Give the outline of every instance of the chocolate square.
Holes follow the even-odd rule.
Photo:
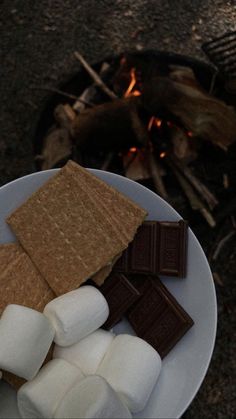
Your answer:
[[[134,239],[123,254],[114,267],[114,270],[118,272],[129,273],[142,273],[154,275],[160,275],[182,277],[186,275],[187,241],[187,231],[188,225],[186,221],[182,220],[178,222],[166,222],[148,221],[144,222],[137,232]]]
[[[102,293],[106,299],[108,304],[110,313],[108,318],[102,328],[108,329],[112,328],[122,317],[126,312],[138,299],[141,295],[137,289],[130,282],[125,275],[117,273],[111,273],[104,283],[99,289]]]
[[[162,283],[159,279],[148,276],[148,278],[144,276],[144,281],[148,282],[149,286],[144,288],[143,296],[138,301],[129,311],[128,318],[137,335],[145,340],[155,348],[162,358],[168,354],[168,353],[178,341],[188,330],[194,323],[192,319],[180,305],[174,297]]]

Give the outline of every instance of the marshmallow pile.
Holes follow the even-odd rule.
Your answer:
[[[5,309],[0,320],[0,371],[5,370],[28,380],[19,390],[17,396],[19,411],[23,418],[131,418],[133,413],[143,410],[151,394],[161,370],[161,360],[159,355],[150,345],[140,338],[124,334],[116,336],[111,332],[99,328],[107,321],[109,310],[107,302],[99,290],[94,287],[85,285],[85,286],[56,298],[46,305],[43,314],[27,307],[11,304]],[[41,367],[54,340],[55,344],[53,359]]]

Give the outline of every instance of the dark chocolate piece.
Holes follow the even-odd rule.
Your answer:
[[[133,241],[122,255],[115,265],[114,270],[118,272],[129,273],[143,273],[155,275],[161,275],[183,277],[186,275],[187,232],[187,228],[188,226],[186,221],[182,220],[178,222],[164,222],[150,221],[144,222],[137,232]]]
[[[159,274],[162,275],[175,276],[184,277],[186,274],[186,264],[187,242],[187,223],[182,220],[178,222],[162,222],[158,224],[159,230]]]
[[[144,282],[149,284],[144,286],[143,287],[143,295],[133,307],[128,311],[128,318],[137,335],[145,340],[155,348],[163,359],[195,322],[190,317],[159,279],[150,277],[144,276]]]
[[[141,295],[137,289],[132,285],[125,275],[118,273],[111,273],[104,283],[98,290],[102,293],[106,299],[110,310],[109,316],[107,320],[103,326],[104,329],[109,329],[115,325],[122,317],[126,312],[138,299]]]

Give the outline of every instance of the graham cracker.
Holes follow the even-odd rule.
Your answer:
[[[81,166],[72,161],[69,161],[66,168],[78,174],[78,179],[82,180],[86,187],[90,192],[91,196],[93,196],[105,212],[111,218],[113,225],[117,228],[119,236],[123,235],[128,242],[130,242],[136,233],[137,227],[137,222],[142,223],[148,211],[146,211],[129,198],[118,191],[94,175],[93,175]]]
[[[110,210],[104,211],[104,205],[99,205],[88,186],[87,178],[80,176],[81,170],[77,169],[77,164],[70,162],[47,182],[10,216],[7,221],[13,230],[20,242],[57,296],[63,294],[76,288],[106,265],[126,248],[133,237],[137,229],[142,222],[146,214],[144,210],[133,203],[128,206],[129,200],[124,197],[115,199],[116,206],[126,203],[126,209],[119,210],[119,226],[124,225],[127,217],[132,223],[132,234],[126,240],[118,232],[118,224],[114,225],[110,214],[115,205],[110,205]],[[116,191],[112,194],[109,186],[109,201],[112,195],[114,199],[121,194]],[[99,184],[100,192],[100,201],[102,201],[102,190],[106,184],[103,182]],[[86,171],[89,177],[95,176]]]
[[[114,265],[121,256],[121,254],[119,254],[107,265],[102,268],[94,275],[93,275],[91,279],[97,284],[95,285],[101,286],[105,281],[105,280],[111,272],[113,268]]]
[[[27,382],[28,381],[23,378],[19,377],[14,374],[11,373],[7,371],[3,371],[3,374],[2,379],[6,381],[9,385],[10,384],[17,392],[21,386]]]
[[[0,315],[8,304],[17,304],[29,307],[43,312],[45,305],[55,297],[55,295],[48,284],[40,274],[28,256],[20,245],[16,243],[0,245],[0,264],[1,268],[0,277],[0,288],[1,292],[0,297]]]

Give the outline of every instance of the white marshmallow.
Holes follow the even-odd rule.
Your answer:
[[[18,406],[20,413],[23,418],[52,418],[59,404],[69,389],[77,382],[85,378],[80,369],[60,359],[54,359],[45,365],[34,379],[23,385],[18,392],[17,398],[18,400]]]
[[[97,371],[97,374],[105,378],[115,391],[119,393],[122,399],[127,405],[131,412],[138,412],[143,410],[150,396],[159,375],[161,368],[161,359],[159,355],[153,347],[143,340],[135,336],[126,335],[124,334],[115,337],[108,351],[100,365]]]
[[[7,306],[2,315],[0,322],[0,368],[10,372],[20,377],[27,379],[31,379],[36,375],[46,356],[54,337],[54,329],[46,317],[41,313],[26,307],[12,304]]]
[[[122,402],[119,397],[103,378],[93,375],[86,378],[78,383],[72,388],[68,392],[63,399],[57,409],[54,417],[59,419],[68,418],[72,419],[77,418],[105,418],[130,418],[132,417],[127,407]]]
[[[99,366],[107,351],[115,336],[113,333],[100,329],[97,330],[73,345],[67,347],[63,347],[56,345],[53,354],[53,358],[61,358],[79,367],[85,375],[91,375],[95,374]]]
[[[55,338],[56,343],[61,346],[70,346],[79,341],[100,327],[106,320],[109,314],[109,309],[105,298],[99,290],[92,286],[83,286],[78,289],[67,293],[53,300],[47,304],[44,310],[44,313],[52,323],[56,331]]]

